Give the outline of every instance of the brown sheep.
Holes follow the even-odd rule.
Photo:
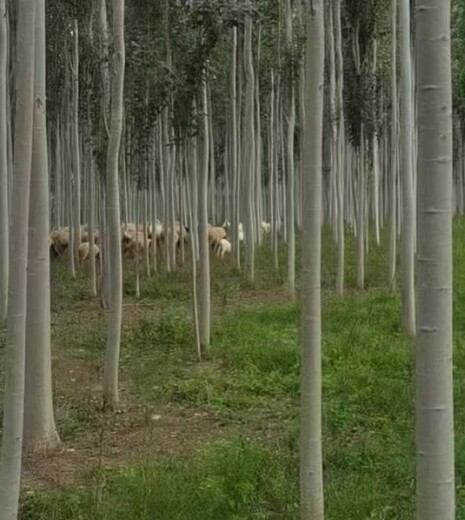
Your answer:
[[[53,230],[50,234],[51,246],[51,252],[56,256],[62,256],[68,248],[70,239],[69,226],[65,227],[59,228]]]
[[[87,260],[90,256],[90,245],[88,242],[84,242],[79,246],[78,250],[78,254],[79,264],[80,264]],[[94,248],[94,252],[95,258],[98,258],[99,254],[99,248],[95,243],[93,247]]]
[[[221,247],[221,240],[226,238],[226,230],[222,227],[208,227],[208,237],[209,243],[213,250],[216,251]]]
[[[124,255],[129,258],[135,258],[137,250],[138,248],[140,256],[142,256],[142,254],[145,250],[145,245],[144,236],[143,232],[139,232],[133,236],[129,234],[125,234],[123,238],[122,245],[122,250]],[[147,237],[147,247],[150,248],[151,243],[151,239]]]

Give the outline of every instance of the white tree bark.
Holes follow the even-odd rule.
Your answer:
[[[272,69],[271,74],[270,108],[269,125],[269,144],[268,148],[269,164],[269,174],[268,189],[270,214],[271,232],[271,238],[270,243],[272,252],[274,249],[274,244],[277,239],[276,219],[275,210],[274,183],[275,167],[274,130],[275,110],[275,89],[274,72]]]
[[[365,136],[364,125],[362,121],[361,126],[361,139],[360,146],[356,149],[357,189],[357,274],[357,288],[364,289],[365,273],[365,232],[366,234],[365,223],[366,189],[365,188],[366,183],[365,160]]]
[[[252,49],[252,19],[248,15],[245,22],[244,46],[245,92],[244,126],[242,152],[243,167],[242,172],[245,203],[245,212],[247,219],[245,230],[246,246],[246,267],[249,280],[253,282],[255,277],[255,258],[254,221],[253,203],[254,199],[253,194],[253,181],[255,169],[255,139],[254,116],[254,75]]]
[[[141,191],[137,181],[136,180],[137,186],[136,190],[135,225],[136,232],[135,255],[134,261],[135,275],[135,297],[138,298],[140,297],[140,270],[141,248],[139,237],[140,216],[141,210]]]
[[[342,54],[341,9],[341,4],[340,0],[336,0],[332,9],[330,9],[333,21],[330,20],[329,26],[333,28],[334,35],[330,35],[330,46],[334,40],[334,50],[330,49],[331,57],[334,52],[334,70],[331,74],[335,89],[334,96],[335,113],[333,115],[334,119],[332,131],[333,135],[333,145],[334,175],[336,176],[337,212],[337,264],[336,287],[337,293],[342,296],[344,292],[344,256],[345,250],[344,209],[344,180],[345,176],[344,165],[344,114],[343,97],[344,75],[344,66]]]
[[[8,61],[7,52],[8,33],[5,0],[0,0],[0,327],[6,320],[8,296],[8,275],[9,271],[8,258],[9,250],[8,243],[9,239],[8,228],[8,201],[9,197],[8,180],[9,176],[8,169],[8,162],[7,123],[9,120],[9,114],[7,110],[7,88],[8,74],[7,65]]]
[[[344,166],[344,149],[345,137],[344,124],[343,91],[344,78],[343,69],[342,37],[341,24],[341,4],[340,0],[336,0],[332,12],[334,20],[334,30],[336,73],[336,91],[337,143],[335,154],[337,177],[337,182],[336,186],[337,192],[338,214],[338,256],[336,288],[339,295],[343,295],[344,289],[345,238],[344,219],[344,212],[345,206],[344,202],[345,190],[345,185],[344,181],[346,173]]]
[[[295,298],[295,211],[294,186],[295,182],[294,159],[294,151],[295,113],[295,81],[294,74],[291,67],[290,73],[290,77],[286,79],[288,83],[286,112],[287,124],[286,149],[287,197],[287,227],[288,249],[288,290],[291,297]],[[286,22],[286,43],[288,50],[289,56],[292,56],[291,52],[293,43],[292,18],[291,5],[290,0],[285,0]]]
[[[94,244],[95,240],[95,199],[96,201],[95,192],[95,161],[93,153],[93,146],[89,148],[90,157],[88,158],[89,170],[89,189],[88,193],[89,197],[89,211],[88,234],[88,238],[89,244]],[[89,260],[90,264],[91,280],[91,293],[95,298],[97,295],[97,265],[95,255],[95,250],[91,246],[89,252],[90,256]]]
[[[271,86],[272,92],[271,101],[272,105],[270,114],[271,138],[271,163],[272,167],[271,174],[271,191],[272,203],[271,201],[272,213],[271,217],[272,223],[272,246],[273,264],[276,271],[279,269],[278,232],[278,228],[280,224],[278,203],[279,197],[278,170],[278,149],[279,145],[278,136],[278,131],[279,125],[278,118],[279,96],[279,86],[276,86],[275,75],[272,71]]]
[[[373,173],[373,213],[375,233],[375,237],[376,245],[379,246],[380,244],[380,235],[379,212],[379,180],[380,176],[379,159],[379,137],[377,132],[375,132],[372,139]]]
[[[397,62],[396,58],[397,50],[397,36],[396,38],[397,28],[396,22],[397,14],[397,0],[392,0],[392,28],[391,51],[391,101],[392,105],[391,114],[391,138],[390,179],[389,183],[390,203],[389,207],[390,223],[389,263],[389,284],[392,290],[395,284],[396,266],[397,215],[397,190],[396,186],[397,180],[397,159],[398,117],[397,105],[398,101],[397,94]]]
[[[122,268],[119,185],[118,178],[118,161],[123,119],[123,95],[125,64],[124,24],[125,0],[112,0],[113,49],[111,89],[111,119],[107,158],[107,210],[109,246],[109,275],[110,287],[108,331],[104,369],[104,400],[109,405],[115,405],[118,400],[118,372],[122,317]]]
[[[303,216],[302,239],[302,287],[303,317],[301,387],[300,479],[300,515],[303,520],[324,520],[321,416],[321,396],[322,388],[321,365],[321,290],[320,285],[321,263],[321,195],[322,165],[323,92],[324,78],[324,15],[323,0],[313,0],[309,7],[307,25],[305,119],[304,130],[305,145],[303,151]]]
[[[5,352],[5,381],[0,476],[0,520],[17,520],[20,485],[23,425],[25,363],[27,288],[27,271],[29,202],[32,153],[34,62],[35,18],[35,0],[18,0],[18,11],[16,57],[16,101],[13,179],[10,219],[10,231],[14,229],[15,233],[10,233],[9,278],[9,298],[7,314],[7,332]]]
[[[199,326],[200,342],[203,353],[208,353],[210,341],[211,311],[210,269],[208,233],[207,199],[208,181],[209,150],[208,111],[206,77],[202,83],[202,108],[203,114],[202,119],[203,121],[202,130],[203,128],[201,158],[201,167],[199,183],[198,205],[199,225],[199,251],[200,255],[199,298]]]
[[[45,22],[45,0],[36,0],[35,67],[32,164],[30,194],[28,244],[27,297],[25,385],[24,424],[24,442],[33,449],[38,450],[55,448],[59,441],[54,419],[52,393],[50,293],[50,251],[48,243],[49,229],[49,187],[46,117],[46,69]]]
[[[189,218],[189,225],[191,238],[192,272],[192,295],[193,317],[194,332],[196,341],[196,348],[198,360],[201,361],[202,357],[202,348],[200,339],[199,321],[197,299],[197,259],[196,242],[193,238],[197,233],[197,218],[195,217],[197,209],[193,205],[193,189],[187,189],[187,198]],[[197,146],[196,148],[195,137],[192,141],[190,149],[191,160],[189,162],[191,165],[191,171],[189,172],[190,182],[197,184]]]
[[[415,332],[414,266],[414,221],[415,217],[412,167],[413,163],[413,117],[411,52],[410,39],[410,0],[400,0],[401,61],[401,167],[402,189],[402,231],[401,235],[402,245],[402,321],[405,332],[410,336],[414,336]]]
[[[240,176],[238,156],[237,129],[237,88],[236,84],[237,78],[237,28],[233,27],[232,57],[231,76],[231,165],[231,169],[233,181],[233,191],[231,233],[233,255],[237,266],[240,267],[240,252],[239,231],[238,227],[239,223],[239,203],[240,181]]]
[[[78,266],[78,249],[81,243],[81,163],[80,159],[79,132],[79,46],[78,23],[75,18],[73,26],[74,46],[74,56],[72,68],[73,82],[73,135],[72,139],[73,145],[73,159],[72,163],[73,167],[73,235],[72,252],[74,256],[74,263]]]
[[[442,0],[416,0],[416,34],[418,113],[418,230],[417,256],[418,260],[417,307],[416,377],[417,520],[455,520],[455,495],[454,458],[452,309],[452,226],[451,204],[452,196],[452,115],[450,29],[450,3]]]

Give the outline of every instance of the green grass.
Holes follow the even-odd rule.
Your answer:
[[[189,519],[208,520],[231,519],[277,519],[293,518],[296,507],[296,490],[295,465],[289,452],[268,450],[254,445],[242,438],[233,438],[212,444],[194,458],[158,458],[118,472],[94,474],[93,479],[93,488],[52,495],[32,495],[24,502],[21,520],[124,520],[133,519],[144,520],[180,520]]]
[[[83,488],[34,495],[25,499],[22,520],[112,519],[137,520],[297,519],[298,483],[299,332],[300,308],[294,303],[239,300],[241,293],[251,287],[231,265],[213,265],[213,292],[216,299],[225,291],[235,307],[214,322],[210,358],[199,366],[196,360],[190,316],[189,269],[170,276],[162,273],[142,287],[142,296],[164,302],[160,319],[137,321],[123,336],[121,372],[133,398],[149,404],[160,401],[208,411],[238,426],[245,435],[216,441],[197,454],[144,460],[135,465],[90,476]],[[413,346],[401,333],[399,295],[384,289],[387,270],[386,237],[380,249],[372,244],[367,265],[367,292],[350,291],[355,285],[355,249],[353,240],[347,240],[347,296],[341,299],[326,290],[323,295],[323,389],[324,467],[326,510],[328,520],[409,520],[414,517],[415,473],[414,428],[414,369]],[[462,220],[454,225],[454,299],[457,499],[457,520],[465,520],[465,406],[465,336],[465,224]],[[255,288],[265,292],[286,278],[285,268],[273,274],[270,256],[266,249],[256,252],[260,267]],[[334,248],[326,229],[323,251],[323,288],[333,288],[335,275]],[[92,357],[102,347],[98,331],[77,342]],[[271,437],[261,431],[274,425]],[[285,261],[285,249],[280,250],[280,258]]]

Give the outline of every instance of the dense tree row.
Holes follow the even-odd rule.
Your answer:
[[[357,287],[364,289],[366,254],[379,244],[382,228],[389,228],[390,254],[386,283],[397,286],[397,238],[401,237],[400,265],[404,330],[418,343],[418,449],[422,454],[418,471],[419,519],[453,518],[452,410],[450,346],[451,342],[450,199],[454,195],[454,211],[463,215],[465,205],[464,142],[464,2],[452,2],[454,66],[450,68],[449,2],[424,1],[439,14],[418,7],[414,14],[409,0],[322,0],[152,1],[61,0],[4,2],[0,1],[0,317],[7,322],[6,381],[0,488],[0,518],[16,518],[24,421],[24,440],[35,448],[54,448],[59,442],[54,422],[51,389],[49,247],[50,229],[68,229],[67,249],[71,275],[75,278],[82,242],[99,245],[89,248],[90,290],[108,312],[108,329],[103,382],[103,401],[110,407],[117,405],[123,286],[123,249],[129,226],[136,230],[135,280],[161,269],[171,272],[188,259],[192,262],[193,316],[199,360],[208,355],[211,322],[210,269],[211,226],[224,226],[224,236],[238,269],[254,283],[255,248],[262,245],[265,229],[270,231],[269,249],[278,268],[278,242],[287,243],[287,285],[290,298],[296,298],[296,231],[301,232],[302,250],[303,351],[301,483],[303,518],[323,518],[321,443],[320,233],[322,223],[330,227],[338,249],[337,293],[344,294],[345,233],[354,233],[357,239]],[[455,168],[451,176],[452,128],[449,111],[453,107]],[[420,280],[415,310],[415,266]],[[438,428],[434,410],[441,410],[443,425]],[[155,239],[156,229],[163,229],[163,241]],[[440,454],[434,451],[436,442],[445,444]],[[433,368],[448,359],[443,371]],[[453,105],[450,91],[452,74],[454,89]]]

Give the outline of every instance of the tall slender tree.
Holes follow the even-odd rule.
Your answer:
[[[244,67],[245,91],[243,124],[242,147],[242,167],[243,195],[246,220],[245,234],[246,244],[246,264],[247,274],[250,281],[254,281],[255,273],[255,233],[254,231],[253,180],[255,168],[255,138],[254,113],[254,87],[255,77],[253,64],[252,37],[253,24],[251,16],[247,15],[245,20],[243,53]]]
[[[302,251],[302,297],[303,301],[302,338],[301,401],[300,464],[300,503],[302,519],[323,520],[324,514],[322,456],[321,409],[322,378],[321,373],[321,291],[320,286],[321,264],[321,212],[322,145],[324,65],[324,11],[323,0],[313,0],[308,7],[306,58],[306,74],[304,140],[302,167],[303,181]]]
[[[49,231],[49,189],[46,118],[45,5],[45,0],[36,0],[35,66],[32,163],[29,214],[27,288],[26,353],[26,370],[24,416],[24,440],[33,450],[54,448],[59,442],[54,418],[52,396],[50,292],[50,253],[48,241]]]
[[[396,263],[397,217],[397,182],[398,160],[398,108],[397,85],[397,0],[392,0],[392,25],[391,56],[391,70],[392,74],[391,79],[391,144],[390,170],[389,191],[390,195],[389,199],[390,203],[389,209],[390,221],[389,269],[389,283],[391,288],[395,286]]]
[[[237,27],[234,26],[232,30],[232,59],[230,83],[231,85],[231,171],[233,180],[232,199],[232,224],[231,228],[232,244],[233,253],[236,265],[240,268],[240,252],[239,229],[239,213],[240,173],[238,158],[238,134],[237,99],[237,71],[238,43]]]
[[[210,260],[209,255],[208,232],[207,198],[208,186],[209,145],[208,116],[207,112],[208,108],[207,97],[206,72],[202,82],[202,128],[203,132],[202,139],[201,159],[199,183],[199,195],[198,199],[199,211],[199,242],[200,264],[200,275],[199,280],[200,284],[199,299],[199,331],[201,348],[203,352],[207,352],[210,344],[211,308],[210,273]]]
[[[414,206],[413,179],[413,112],[412,89],[412,71],[410,25],[410,0],[400,0],[401,88],[401,170],[403,210],[402,217],[402,231],[401,235],[402,245],[401,255],[402,261],[402,318],[404,329],[409,336],[414,336],[415,332],[414,266],[414,221],[415,217]]]
[[[452,338],[452,106],[450,28],[450,1],[438,0],[417,0],[415,17],[418,108],[418,177],[417,276],[416,401],[417,496],[417,520],[453,520],[455,516],[455,503]]]
[[[16,55],[16,100],[13,178],[10,223],[10,230],[14,229],[15,233],[10,233],[9,278],[9,298],[7,314],[7,333],[5,353],[5,382],[0,474],[0,520],[16,520],[19,501],[23,428],[25,358],[26,328],[28,232],[30,181],[32,153],[34,63],[35,19],[36,0],[18,0],[18,11]]]
[[[104,372],[104,400],[109,405],[115,405],[118,400],[118,374],[122,316],[122,267],[119,188],[118,163],[123,121],[123,95],[125,64],[124,22],[125,0],[112,0],[112,23],[113,45],[111,88],[111,111],[110,136],[108,145],[106,174],[107,178],[107,210],[109,257],[109,277],[110,287],[108,332],[105,357]]]
[[[73,227],[72,235],[73,239],[72,250],[74,257],[74,265],[78,265],[79,260],[78,255],[78,250],[81,243],[81,171],[79,118],[79,32],[77,18],[73,23],[73,36],[74,46],[73,50],[72,77],[73,113],[72,112],[73,130],[72,135],[73,159],[72,164],[73,168]]]
[[[336,152],[336,160],[338,175],[337,181],[338,205],[338,257],[336,286],[338,294],[343,295],[344,289],[345,240],[344,217],[345,203],[344,199],[345,177],[344,158],[345,146],[343,89],[344,79],[344,68],[342,46],[341,15],[341,0],[335,0],[333,9],[335,37],[336,71],[337,94],[336,101],[338,126],[337,131],[337,136],[338,144]]]
[[[289,73],[287,79],[287,90],[286,108],[287,128],[286,143],[287,147],[286,152],[287,196],[287,212],[288,210],[287,223],[288,253],[288,289],[291,296],[295,297],[295,192],[294,149],[295,117],[295,85],[293,41],[292,11],[290,0],[286,0],[285,5],[286,49],[289,62]]]
[[[0,324],[3,324],[6,318],[8,295],[8,184],[8,157],[7,134],[7,121],[10,119],[7,111],[7,84],[8,80],[7,67],[8,33],[5,0],[0,0]]]

